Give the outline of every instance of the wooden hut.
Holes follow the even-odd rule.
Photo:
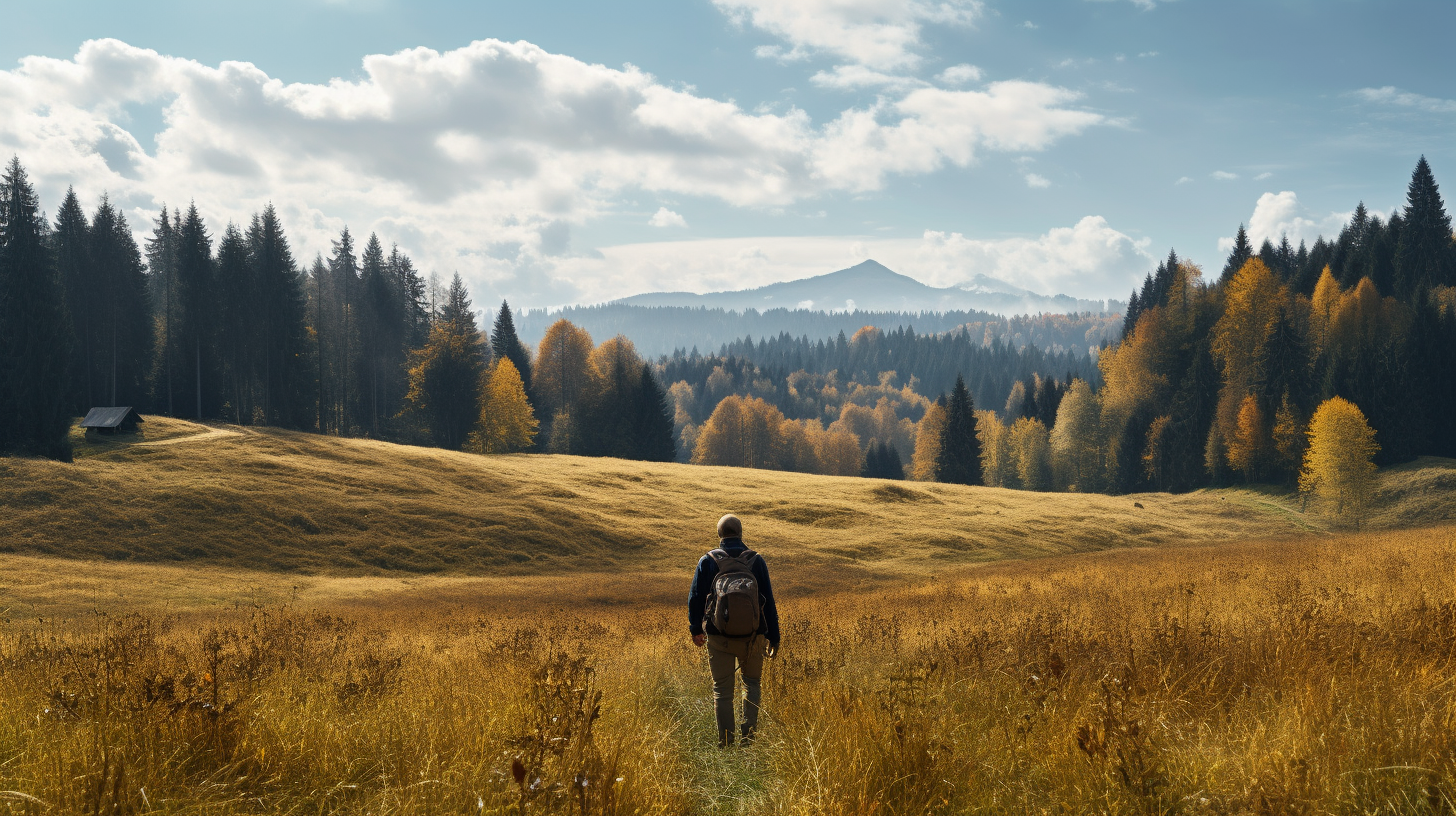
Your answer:
[[[131,407],[92,407],[82,421],[80,427],[88,432],[93,429],[102,434],[136,433],[137,425],[145,420]]]

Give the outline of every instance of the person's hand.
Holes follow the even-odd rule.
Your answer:
[[[779,648],[779,644],[770,644],[768,648],[767,655],[768,658],[772,659],[776,658]]]
[[[701,647],[705,645],[706,641],[706,634],[696,634],[692,636],[692,643],[697,647]]]

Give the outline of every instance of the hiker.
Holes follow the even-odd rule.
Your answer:
[[[779,622],[767,567],[762,557],[746,547],[742,539],[742,522],[730,513],[718,520],[719,547],[704,555],[698,562],[688,601],[691,635],[695,647],[707,644],[720,749],[734,745],[735,673],[741,671],[745,688],[744,719],[741,728],[741,745],[753,743],[761,698],[760,682],[764,657],[776,657],[780,642]]]

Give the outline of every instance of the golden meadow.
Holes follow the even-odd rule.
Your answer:
[[[1436,459],[1382,474],[1382,508],[1371,532],[1329,531],[1287,496],[1242,490],[1128,497],[1076,496],[551,457],[480,457],[278,433],[201,435],[178,424],[174,443],[143,454],[133,446],[99,444],[73,466],[10,460],[0,476],[10,553],[0,556],[0,813],[1451,813],[1456,806],[1456,537],[1449,525],[1452,468]],[[766,669],[763,735],[752,749],[714,749],[705,657],[687,641],[683,605],[691,566],[717,513],[737,509],[773,568],[785,623],[783,654]],[[432,527],[386,539],[435,504],[454,506],[465,566],[429,570],[370,565],[360,542],[413,548],[413,559],[446,559],[447,533]],[[540,560],[522,560],[492,519],[580,534]],[[249,531],[253,501],[306,512],[318,532]],[[68,509],[47,515],[35,494],[80,487],[118,504],[54,501]],[[125,544],[127,524],[152,534],[140,560],[104,550]],[[66,534],[84,560],[55,557]],[[415,489],[390,499],[391,478]]]

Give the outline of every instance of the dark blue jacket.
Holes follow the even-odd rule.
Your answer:
[[[705,634],[714,635],[722,634],[705,617],[705,604],[718,571],[717,563],[709,556],[705,554],[698,563],[688,599],[690,630],[693,635]],[[766,637],[770,644],[777,647],[780,640],[779,621],[767,566],[761,554],[755,560],[752,571],[758,583],[763,612],[758,632]],[[719,547],[733,557],[748,549],[740,537],[721,540]]]

